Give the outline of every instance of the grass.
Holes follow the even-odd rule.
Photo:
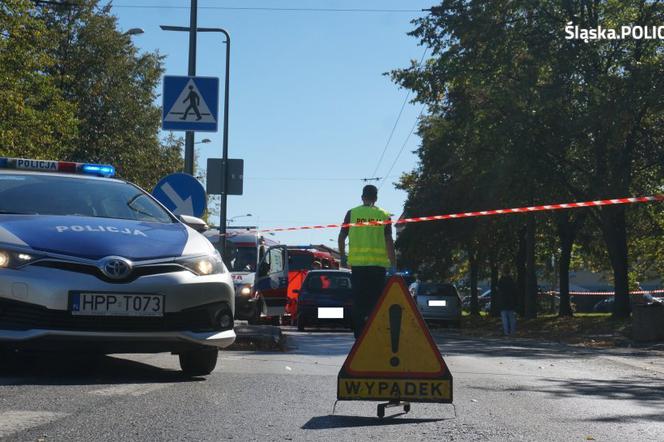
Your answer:
[[[516,337],[532,338],[595,347],[614,347],[629,340],[631,335],[631,319],[616,320],[606,313],[578,313],[573,317],[559,317],[554,314],[543,314],[534,319],[528,319],[518,318]],[[500,318],[494,318],[482,313],[480,317],[463,314],[461,333],[468,336],[485,337],[497,337],[502,335],[502,324]]]

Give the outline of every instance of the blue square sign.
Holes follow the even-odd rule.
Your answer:
[[[164,76],[163,85],[162,130],[215,132],[218,130],[219,84],[219,79],[211,77]]]

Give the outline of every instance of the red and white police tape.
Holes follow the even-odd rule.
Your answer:
[[[612,296],[616,293],[612,291],[597,291],[593,292],[589,291],[588,292],[582,291],[570,291],[569,294],[575,296]],[[644,290],[630,291],[629,294],[631,295],[660,294],[664,294],[664,289],[658,289],[654,290]],[[558,291],[554,293],[559,293]]]
[[[488,210],[429,216],[406,218],[394,221],[390,220],[382,221],[372,221],[352,223],[318,225],[291,227],[285,227],[262,229],[254,230],[261,233],[320,229],[371,226],[394,224],[403,224],[442,220],[467,218],[474,217],[500,215],[519,213],[527,213],[568,209],[614,205],[641,203],[660,201],[664,201],[664,193],[652,196],[632,197],[579,202],[575,202],[533,206],[513,208]]]

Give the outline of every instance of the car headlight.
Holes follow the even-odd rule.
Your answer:
[[[239,289],[239,295],[248,297],[249,296],[251,295],[251,287],[253,287],[249,284],[246,284]]]
[[[42,257],[35,254],[19,251],[4,250],[0,249],[0,268],[11,268],[15,269],[20,268],[33,262]]]
[[[224,273],[225,269],[221,258],[219,252],[215,250],[215,252],[209,255],[191,257],[183,258],[176,261],[180,264],[185,267],[195,274],[200,276],[204,276],[213,274]]]

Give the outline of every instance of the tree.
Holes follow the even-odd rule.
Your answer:
[[[163,72],[162,56],[157,53],[139,53],[129,37],[117,29],[117,20],[111,13],[111,4],[100,7],[98,0],[83,0],[74,4],[60,6],[49,4],[41,7],[39,16],[58,38],[50,54],[57,61],[47,69],[68,100],[75,106],[78,119],[78,134],[63,160],[111,163],[115,165],[119,175],[148,189],[152,188],[159,178],[182,167],[179,141],[170,136],[163,144],[159,139],[160,109],[155,105],[157,85]]]
[[[662,2],[631,0],[618,3],[611,1],[496,0],[492,2],[445,0],[427,16],[416,20],[413,35],[430,48],[433,58],[422,67],[413,62],[410,68],[394,71],[391,76],[398,84],[416,91],[416,100],[425,103],[446,137],[453,136],[457,156],[467,164],[467,170],[461,172],[476,193],[467,194],[466,210],[485,200],[482,191],[494,193],[493,203],[518,204],[546,203],[564,197],[586,200],[655,192],[663,183],[664,53],[661,40],[624,39],[588,43],[565,39],[564,27],[570,23],[585,28],[596,28],[601,24],[632,23],[644,26],[657,26],[664,17]],[[629,316],[627,240],[628,226],[624,206],[593,208],[586,213],[602,233],[613,270],[616,290],[615,317]],[[525,270],[519,272],[527,283],[526,316],[534,316],[535,297],[534,256],[535,221],[531,213],[523,231],[515,222],[513,232],[521,239],[517,262],[526,262]],[[555,220],[565,254],[571,251],[580,220],[556,215]],[[423,164],[412,181],[424,181],[423,173],[437,173],[435,159],[427,153],[428,141],[424,138],[420,158]],[[561,267],[561,278],[566,278],[567,270]],[[487,170],[487,160],[495,170]]]
[[[0,6],[0,156],[14,156],[49,159],[62,157],[77,134],[77,121],[75,117],[75,106],[65,100],[54,78],[46,73],[55,66],[56,60],[52,53],[57,34],[34,15],[32,9],[33,3],[26,0],[4,0]]]

